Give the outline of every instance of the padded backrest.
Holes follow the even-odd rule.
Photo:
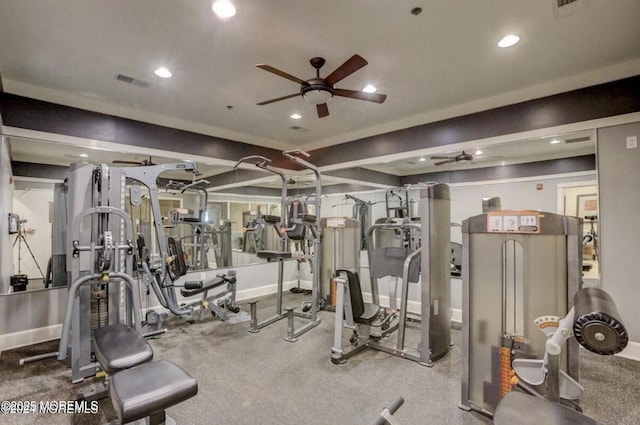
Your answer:
[[[387,276],[398,277],[402,278],[404,270],[404,263],[408,255],[412,253],[411,249],[400,247],[381,247],[373,250],[371,254],[370,269],[370,275],[374,278],[381,278]],[[409,282],[418,282],[420,271],[420,255],[413,258],[409,265],[409,269],[408,278]]]
[[[302,216],[306,214],[306,206],[303,200],[299,199],[294,199],[291,203],[289,207],[289,220],[288,227],[294,226],[292,230],[287,231],[287,235],[289,239],[294,240],[303,240],[305,236],[305,227],[302,223],[293,224],[295,220],[302,221]]]
[[[352,313],[355,320],[361,316],[365,311],[365,304],[364,302],[358,273],[352,269],[340,269],[336,270],[336,274],[342,276],[346,275],[348,280],[349,286],[349,292],[351,300]]]
[[[174,276],[179,277],[185,275],[187,271],[184,256],[182,249],[181,243],[179,240],[177,241],[172,237],[168,237],[167,240],[169,247],[169,251],[173,258],[173,261],[170,266],[172,272]]]

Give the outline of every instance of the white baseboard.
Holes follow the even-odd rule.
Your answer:
[[[22,347],[53,340],[60,338],[62,325],[60,324],[2,335],[0,335],[0,357],[3,351]],[[273,294],[277,292],[277,284],[274,283],[269,285],[237,291],[236,296],[237,301],[245,301],[253,298],[257,298]],[[283,287],[286,291],[298,285],[297,280],[284,282]],[[158,312],[169,312],[158,304],[147,309],[153,309]],[[307,281],[300,281],[300,286],[305,289],[311,289],[311,282]],[[147,308],[144,308],[142,312],[143,318]]]
[[[3,351],[44,342],[60,338],[62,325],[60,324],[18,332],[8,334],[0,335],[0,356]]]
[[[640,342],[630,341],[625,349],[621,352],[617,354],[617,356],[637,361],[640,361]]]
[[[461,327],[462,323],[462,310],[460,309],[452,308],[452,310],[451,321],[453,326]]]
[[[264,296],[274,294],[277,292],[277,284],[271,284],[260,287],[241,290],[236,292],[236,300],[240,302],[255,298],[263,297]],[[298,284],[297,280],[290,281],[283,282],[283,289],[286,291],[297,286]],[[304,289],[311,289],[312,285],[311,281],[306,281],[300,280],[300,287]]]
[[[451,308],[451,322],[453,327],[459,329],[462,323],[462,309]],[[416,301],[409,300],[407,308],[409,312],[416,314],[420,314],[420,309],[421,303]],[[390,306],[389,300],[389,296],[379,295],[379,299],[381,306],[386,307]],[[363,298],[365,302],[372,302],[372,297],[370,293],[363,293]],[[398,299],[396,305],[399,306],[401,301]]]

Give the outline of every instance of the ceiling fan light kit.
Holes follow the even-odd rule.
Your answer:
[[[320,69],[325,63],[325,59],[320,57],[315,57],[310,60],[312,67],[316,69],[316,76],[306,81],[278,69],[265,64],[257,64],[256,67],[275,74],[279,76],[300,84],[300,94],[306,102],[316,105],[318,117],[321,118],[328,116],[329,112],[327,102],[335,96],[345,97],[349,98],[377,103],[383,103],[387,95],[360,91],[335,88],[335,84],[347,77],[368,64],[366,60],[357,54],[354,55],[325,78],[320,78]],[[298,96],[297,93],[258,103],[258,105],[265,105]]]
[[[325,103],[333,98],[334,94],[334,90],[333,87],[328,86],[320,79],[313,79],[309,80],[309,84],[301,86],[301,93],[303,98],[308,102],[316,105]]]

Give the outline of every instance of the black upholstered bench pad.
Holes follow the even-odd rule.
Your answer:
[[[285,251],[271,251],[265,250],[263,251],[259,251],[255,254],[259,257],[257,258],[268,259],[281,259],[279,258],[286,259],[291,258],[292,256],[291,252]]]
[[[217,277],[212,280],[208,282],[205,282],[201,288],[189,289],[181,288],[181,295],[185,297],[190,297],[197,294],[213,289],[222,285],[226,283],[225,279]]]
[[[166,360],[159,361],[143,364],[127,370],[121,371],[111,377],[110,393],[114,408],[120,420],[125,423],[146,417],[155,412],[165,409],[192,397],[196,395],[198,389],[196,380],[176,364]]]
[[[98,328],[95,331],[95,354],[98,361],[107,373],[113,373],[123,369],[127,369],[153,359],[153,352],[147,341],[134,330],[128,326],[121,323]]]

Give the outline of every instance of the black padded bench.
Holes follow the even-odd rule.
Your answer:
[[[94,340],[96,358],[106,373],[113,374],[119,371],[133,367],[137,365],[151,361],[153,357],[153,351],[147,342],[141,336],[128,326],[122,323],[101,327],[95,329]]]
[[[110,395],[114,409],[121,423],[127,423],[149,416],[151,424],[162,424],[166,421],[165,409],[197,395],[197,383],[195,379],[177,365],[167,360],[161,360],[143,364],[117,373],[111,378]]]
[[[288,259],[292,258],[292,256],[291,252],[285,251],[276,251],[262,250],[264,251],[259,251],[256,253],[257,257],[263,259],[267,259],[268,262],[274,259]]]
[[[196,380],[181,368],[168,360],[161,360],[152,362],[153,352],[147,341],[133,329],[122,323],[96,328],[94,341],[96,358],[103,368],[109,375],[109,394],[120,423],[127,423],[147,417],[151,418],[149,424],[164,424],[166,419],[165,409],[196,395],[198,389]]]

